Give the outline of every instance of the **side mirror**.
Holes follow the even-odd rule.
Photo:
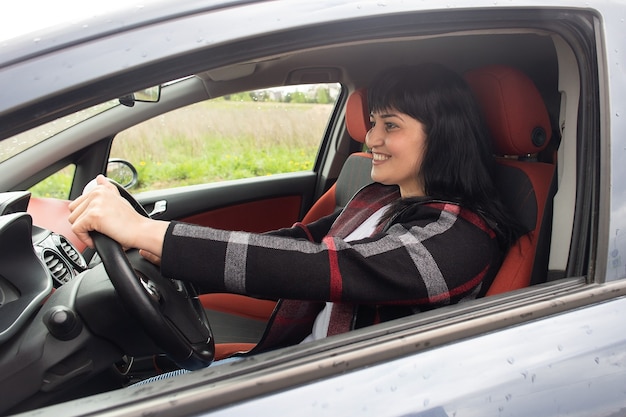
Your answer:
[[[150,102],[148,103],[158,102],[160,99],[161,90],[161,86],[159,85],[148,88],[126,95],[119,98],[120,103],[124,105],[129,107],[133,107],[136,102]]]
[[[106,173],[107,177],[112,179],[122,186],[125,189],[129,189],[136,185],[138,181],[138,173],[135,167],[130,162],[123,159],[113,158],[108,161]]]

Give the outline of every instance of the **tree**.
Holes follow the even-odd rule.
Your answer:
[[[318,87],[316,91],[316,103],[321,104],[328,104],[333,102],[330,95],[329,89],[326,87]]]

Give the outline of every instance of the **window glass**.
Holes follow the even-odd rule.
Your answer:
[[[61,132],[74,126],[92,117],[119,105],[119,100],[112,100],[105,103],[97,105],[39,126],[8,139],[0,141],[0,163],[39,143],[56,135]]]
[[[75,165],[71,164],[53,174],[40,182],[29,189],[33,197],[39,197],[63,199],[69,198],[72,183],[75,171]]]
[[[339,84],[314,84],[244,92],[198,103],[159,116],[122,132],[115,138],[111,152],[111,158],[119,158],[131,162],[138,172],[138,181],[131,191],[136,192],[291,172],[311,170],[340,89]]]

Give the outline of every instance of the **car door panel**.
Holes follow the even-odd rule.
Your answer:
[[[228,206],[204,212],[183,218],[185,222],[230,230],[240,230],[259,233],[291,225],[298,219],[302,202],[302,197],[298,195],[288,196],[262,199]]]
[[[167,220],[180,220],[218,228],[256,232],[262,232],[278,228],[291,226],[311,204],[316,181],[316,174],[310,171],[230,181],[147,192],[135,195],[139,202],[150,212],[158,201],[165,201],[166,210],[156,218]]]
[[[137,195],[138,200],[150,213],[154,208],[157,201],[166,201],[166,210],[157,217],[166,220],[179,220],[219,228],[257,232],[262,232],[292,225],[311,204],[317,174],[310,172],[300,172],[269,177],[231,181],[220,183],[148,192]],[[68,200],[38,197],[31,197],[28,212],[33,217],[33,224],[64,235],[81,251],[85,249],[85,245],[74,235],[67,219],[69,215]]]

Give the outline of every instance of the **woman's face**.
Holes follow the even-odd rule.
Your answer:
[[[398,185],[403,198],[425,195],[423,181],[419,174],[425,148],[426,136],[422,123],[408,115],[389,108],[389,110],[369,114],[372,127],[366,137],[366,145],[371,149],[373,156],[371,176],[374,181],[387,185]]]

